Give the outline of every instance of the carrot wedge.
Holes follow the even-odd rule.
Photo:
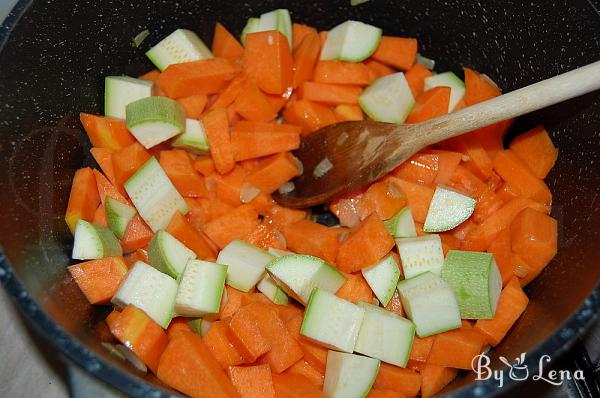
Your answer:
[[[208,191],[205,186],[204,180],[196,171],[193,167],[191,158],[186,151],[177,149],[160,151],[160,164],[169,178],[176,188],[179,193],[184,197],[208,197]]]
[[[186,219],[181,213],[177,212],[172,219],[166,230],[168,232],[190,249],[195,252],[199,259],[208,259],[208,260],[216,258],[216,252],[206,240],[201,232],[197,231]]]
[[[323,259],[328,262],[333,263],[337,255],[339,247],[339,240],[337,232],[327,227],[309,220],[300,220],[285,227],[283,231],[289,250],[302,254],[309,254]]]
[[[405,77],[414,96],[416,97],[423,92],[424,88],[424,80],[428,77],[432,76],[432,72],[419,64],[415,64],[405,73]]]
[[[292,46],[294,51],[299,47],[303,40],[306,36],[312,33],[316,34],[318,37],[318,33],[315,28],[302,24],[296,23],[292,23]],[[319,42],[319,49],[320,47],[320,40]]]
[[[361,63],[353,63],[341,61],[317,61],[314,72],[313,81],[321,83],[367,86],[372,82],[373,78],[371,71],[367,66]]]
[[[234,346],[241,354],[245,360],[250,363],[255,362],[257,358],[265,354],[271,350],[271,343],[261,331],[259,322],[254,313],[248,310],[247,307],[242,307],[234,314],[229,323],[229,336]]]
[[[320,50],[321,49],[319,35],[315,32],[307,32],[298,46],[294,42],[293,63],[294,72],[292,82],[292,87],[295,88],[299,87],[302,83],[308,80],[312,77],[314,68],[319,56]]]
[[[403,394],[408,397],[415,397],[418,393],[421,387],[421,375],[418,373],[409,369],[402,368],[392,365],[386,363],[382,363],[375,381],[373,387],[377,389],[387,389],[402,393]]]
[[[266,95],[251,81],[246,81],[242,89],[233,104],[235,111],[244,118],[251,121],[264,122],[272,121],[277,116],[277,112],[272,107]]]
[[[209,238],[221,249],[225,247],[231,241],[237,239],[244,239],[259,225],[258,214],[252,205],[245,204],[236,208],[229,213],[215,219],[209,222],[205,225],[204,231]]]
[[[297,149],[300,144],[300,137],[299,132],[290,132],[271,130],[269,127],[259,131],[239,131],[235,129],[231,134],[231,144],[233,148],[235,161],[239,161],[249,159],[256,158]]]
[[[115,294],[128,269],[122,257],[108,257],[103,259],[88,261],[69,266],[68,269],[71,275],[90,303],[91,304],[107,304]]]
[[[358,104],[358,98],[362,91],[360,87],[344,85],[337,85],[324,83],[320,83],[305,81],[300,87],[300,98],[303,99],[325,104],[330,105],[347,104],[354,105]]]
[[[235,165],[231,148],[228,117],[227,116],[227,110],[224,108],[216,108],[204,116],[203,121],[209,143],[210,151],[216,170],[221,174],[229,172]]]
[[[515,138],[510,144],[510,149],[516,153],[523,163],[525,163],[535,176],[541,179],[545,178],[550,170],[553,166],[558,156],[558,151],[554,146],[547,132],[543,126],[539,126]]]
[[[264,161],[260,168],[256,170],[247,176],[245,182],[265,193],[272,193],[285,183],[299,174],[298,166],[289,151],[272,156]]]
[[[112,154],[112,163],[115,183],[117,187],[122,187],[125,182],[151,157],[147,150],[138,142],[134,142],[134,143],[121,149],[122,150],[117,151]]]
[[[207,103],[207,96],[204,94],[198,94],[190,96],[178,98],[177,102],[184,107],[186,113],[186,117],[194,119],[200,119],[205,107]]]
[[[228,335],[228,323],[221,321],[217,321],[211,324],[209,329],[203,337],[203,340],[206,346],[223,369],[226,370],[231,366],[236,366],[242,364],[244,360],[241,354],[233,345]]]
[[[410,182],[399,178],[391,177],[390,176],[389,181],[397,185],[407,198],[408,204],[411,210],[415,221],[422,223],[424,223],[431,200],[433,196],[434,190],[428,186]]]
[[[346,274],[346,281],[335,294],[339,297],[356,304],[359,300],[368,303],[372,302],[374,296],[372,290],[363,276],[362,273],[354,273],[350,274]]]
[[[264,91],[271,94],[282,94],[291,86],[293,77],[292,64],[293,64],[291,50],[287,39],[280,31],[267,31],[263,32],[250,33],[246,36],[244,54],[244,68],[251,80],[254,80],[259,88]]]
[[[256,365],[254,366],[232,366],[228,371],[230,379],[242,398],[275,398],[275,393],[270,369],[268,365]]]
[[[450,87],[436,87],[418,95],[414,106],[405,121],[406,124],[422,122],[446,114],[448,109],[448,105],[450,98]]]
[[[458,370],[454,368],[440,366],[431,364],[427,364],[421,372],[422,379],[421,392],[422,398],[431,398],[440,391],[456,377]]]
[[[480,354],[485,344],[484,340],[480,334],[469,327],[462,327],[462,328],[441,333],[436,335],[430,352],[427,359],[427,363],[436,365],[468,370],[472,370],[472,362],[475,357]]]
[[[290,104],[283,113],[284,119],[289,123],[297,125],[302,127],[302,134],[307,135],[320,128],[337,122],[336,116],[330,108],[314,102],[306,100],[298,100],[290,103]]]
[[[466,106],[472,105],[495,97],[501,94],[500,90],[488,80],[472,69],[465,67],[464,69],[466,91],[463,100]]]
[[[94,217],[96,209],[100,203],[100,199],[96,185],[96,180],[93,172],[91,168],[83,168],[76,171],[73,180],[67,208],[65,215],[65,220],[73,234],[75,231],[77,222],[80,218],[86,221],[91,221]]]
[[[414,63],[417,51],[417,40],[413,38],[403,38],[399,37],[383,36],[376,50],[371,57],[375,60],[394,67],[404,71],[406,71],[410,69]]]
[[[240,43],[221,23],[217,22],[215,26],[212,45],[212,51],[215,57],[224,58],[231,60],[241,59],[245,50]]]
[[[125,121],[120,119],[114,119],[109,117],[105,117],[84,113],[80,113],[80,120],[91,142],[94,147],[105,148],[113,150],[118,150],[135,142],[134,138],[127,129]]]

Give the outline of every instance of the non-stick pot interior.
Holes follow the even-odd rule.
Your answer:
[[[107,310],[90,307],[66,273],[72,238],[63,220],[73,172],[79,167],[94,165],[89,152],[90,145],[78,121],[78,112],[103,113],[103,76],[114,74],[139,75],[153,68],[143,52],[178,27],[194,30],[209,44],[215,21],[219,21],[238,35],[247,18],[275,8],[290,8],[293,19],[326,30],[347,19],[356,19],[382,27],[386,34],[417,37],[421,53],[436,60],[437,71],[452,70],[461,75],[461,66],[468,66],[489,75],[499,86],[508,91],[600,59],[600,17],[587,0],[532,1],[393,1],[373,0],[353,8],[348,1],[165,1],[125,2],[109,0],[85,1],[64,0],[21,2],[18,7],[26,10],[12,29],[19,16],[12,14],[5,27],[11,31],[0,57],[0,173],[0,240],[16,278],[29,292],[21,294],[17,283],[11,282],[8,288],[25,304],[30,296],[69,334],[116,367],[124,366],[106,354],[99,344],[103,331],[101,321]],[[554,193],[553,215],[560,221],[559,255],[535,282],[526,289],[532,303],[507,339],[493,351],[512,359],[522,352],[531,351],[554,335],[553,340],[541,348],[558,351],[592,315],[588,312],[575,319],[559,334],[555,333],[593,291],[600,279],[598,235],[600,220],[600,151],[600,96],[596,93],[524,117],[515,124],[512,135],[543,121],[560,151],[558,162],[547,181]],[[76,359],[83,354],[78,344],[70,345],[61,333],[32,305],[24,309],[47,335]],[[136,380],[120,375],[100,361],[88,369],[133,394],[147,393]],[[132,45],[132,38],[146,28],[151,34],[138,49]],[[467,384],[468,380],[455,382],[449,389],[456,391]],[[11,276],[3,271],[6,281]]]

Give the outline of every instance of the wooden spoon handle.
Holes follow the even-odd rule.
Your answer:
[[[427,132],[426,134],[419,134],[420,145],[424,147],[500,121],[516,117],[584,94],[600,89],[600,60],[591,64],[539,82],[449,114],[415,125],[416,130]]]

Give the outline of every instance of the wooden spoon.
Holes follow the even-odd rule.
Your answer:
[[[353,192],[385,175],[420,150],[430,145],[500,121],[512,118],[600,89],[600,61],[588,65],[437,118],[417,124],[403,125],[370,121],[355,121],[339,123],[322,128],[302,140],[300,148],[293,154],[303,163],[303,174],[293,180],[294,190],[287,194],[274,193],[274,199],[281,205],[294,208],[308,207],[326,202],[336,196]]]

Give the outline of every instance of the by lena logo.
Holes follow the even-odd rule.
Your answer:
[[[502,369],[492,370],[490,366],[491,361],[489,357],[485,352],[473,358],[471,366],[476,375],[476,380],[486,380],[493,379],[497,381],[500,388],[504,386],[506,380],[522,381],[529,379],[530,375],[528,367],[525,363],[526,353],[521,353],[512,363],[502,356],[498,359],[508,367],[508,369]],[[584,375],[582,370],[577,370],[573,372],[566,370],[550,370],[546,372],[544,368],[545,364],[551,361],[550,355],[542,355],[539,360],[537,373],[532,375],[531,379],[537,381],[541,380],[556,386],[562,385],[565,380],[584,380]]]

